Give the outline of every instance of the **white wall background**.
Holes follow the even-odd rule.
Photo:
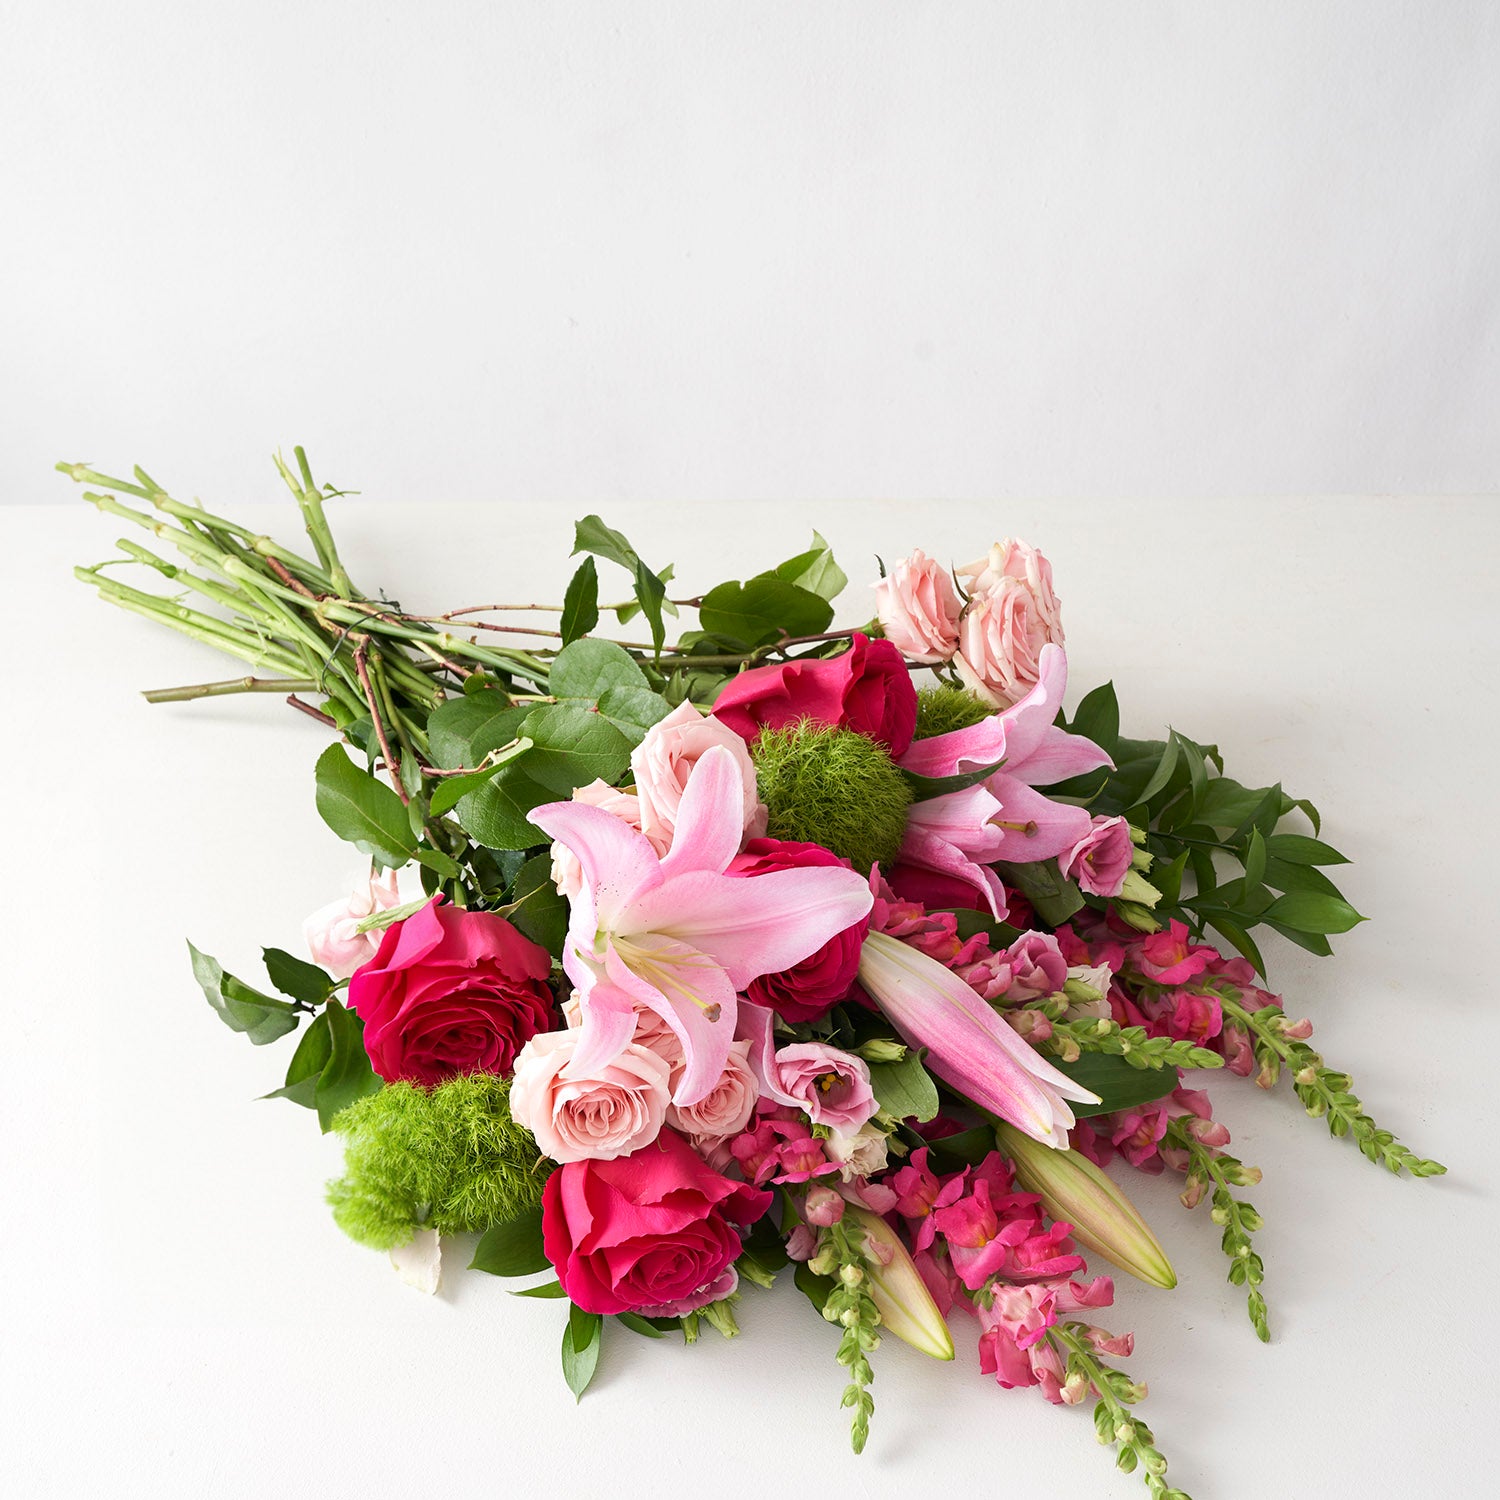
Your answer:
[[[837,3],[438,3],[7,0],[0,21],[0,501],[70,501],[77,493],[49,465],[64,456],[119,470],[138,460],[176,491],[240,500],[270,492],[269,450],[304,442],[324,474],[376,498],[536,499],[606,507],[611,500],[1495,492],[1500,479],[1500,9],[1492,0],[1108,4]]]

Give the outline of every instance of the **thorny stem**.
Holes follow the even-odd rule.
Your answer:
[[[318,686],[314,678],[284,678],[270,679],[245,676],[235,678],[164,689],[142,691],[142,696],[150,703],[179,702],[209,697],[243,693],[316,691]]]
[[[367,637],[359,637],[356,642],[354,650],[355,667],[365,694],[372,720],[390,775],[391,782],[404,804],[409,804],[409,797],[402,783],[399,760],[393,753],[387,733],[385,723],[368,668],[367,657],[369,642]]]

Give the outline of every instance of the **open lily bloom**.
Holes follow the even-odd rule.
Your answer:
[[[1065,1149],[1075,1117],[1067,1101],[1098,1104],[1099,1098],[1048,1063],[969,985],[941,963],[912,946],[886,934],[871,931],[862,947],[859,981],[909,1047],[927,1049],[926,1067],[965,1098],[1047,1145]]]
[[[970,773],[1001,761],[1001,768],[974,787],[918,802],[911,807],[899,862],[963,881],[981,894],[997,916],[1003,915],[1004,888],[989,864],[997,859],[1026,864],[1064,854],[1090,831],[1090,814],[1084,809],[1055,801],[1034,790],[1111,764],[1109,756],[1089,739],[1067,733],[1054,724],[1067,686],[1066,655],[1060,647],[1049,643],[1042,649],[1038,684],[1018,703],[972,726],[914,742],[898,761],[903,769],[924,777],[941,778]]]
[[[571,1067],[580,1074],[613,1060],[631,1040],[638,1006],[657,1012],[683,1044],[687,1063],[672,1099],[679,1107],[694,1104],[714,1088],[724,1069],[736,1028],[737,994],[759,975],[787,970],[866,914],[874,898],[859,875],[839,867],[805,867],[740,878],[723,873],[740,848],[744,827],[744,780],[726,748],[714,746],[695,764],[683,793],[671,849],[662,857],[642,834],[605,810],[572,801],[546,804],[533,810],[530,821],[575,855],[582,873],[582,887],[572,899],[563,965],[580,999],[583,1033]]]

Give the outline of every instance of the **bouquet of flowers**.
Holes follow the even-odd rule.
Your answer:
[[[127,537],[121,557],[169,580],[170,594],[136,589],[103,564],[77,572],[105,598],[241,659],[257,674],[145,694],[154,702],[272,691],[336,736],[315,765],[317,810],[367,861],[354,889],[306,919],[307,958],[267,948],[262,989],[192,947],[193,973],[219,1019],[257,1046],[300,1032],[275,1095],[307,1109],[346,1142],[345,1172],[327,1190],[337,1224],[427,1291],[436,1288],[445,1238],[477,1232],[471,1268],[502,1277],[547,1277],[519,1294],[560,1301],[563,1376],[581,1397],[609,1328],[653,1338],[736,1334],[736,1301],[785,1275],[834,1329],[856,1451],[867,1441],[873,1354],[887,1332],[940,1361],[953,1358],[955,1328],[977,1337],[982,1371],[1063,1404],[1093,1401],[1096,1433],[1157,1497],[1182,1497],[1135,1406],[1145,1389],[1116,1365],[1133,1341],[1093,1322],[1114,1292],[1090,1258],[1165,1290],[1176,1277],[1155,1235],[1105,1166],[1179,1174],[1186,1208],[1206,1202],[1258,1337],[1269,1336],[1248,1168],[1189,1074],[1224,1067],[1270,1091],[1284,1073],[1309,1114],[1393,1173],[1442,1173],[1379,1127],[1266,986],[1257,928],[1319,953],[1361,919],[1325,872],[1343,862],[1309,801],[1232,780],[1217,749],[1173,730],[1161,741],[1123,737],[1113,687],[1095,687],[1068,718],[1063,622],[1048,560],[1015,540],[952,572],[919,550],[881,570],[866,626],[835,630],[833,601],[848,582],[822,538],[770,570],[688,595],[595,515],[576,523],[577,568],[559,605],[499,604],[424,615],[350,581],[304,453],[279,469],[301,512],[313,557],[167,493],[138,468],[130,483],[62,463],[95,506],[173,549],[175,560]],[[617,602],[600,602],[600,566],[624,573]]]

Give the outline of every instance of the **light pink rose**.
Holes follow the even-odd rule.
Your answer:
[[[948,572],[918,549],[894,565],[887,576],[875,584],[878,616],[886,637],[910,660],[929,665],[949,661],[958,647],[961,603]]]
[[[813,1124],[825,1125],[837,1133],[853,1135],[875,1114],[877,1105],[872,1091],[868,1066],[858,1057],[823,1043],[812,1042],[787,1044],[776,1052],[772,1069],[774,1086],[788,1099],[805,1111]]]
[[[534,1035],[517,1057],[510,1096],[512,1117],[535,1136],[540,1150],[554,1161],[609,1160],[630,1154],[656,1140],[664,1122],[670,1096],[668,1066],[654,1052],[631,1043],[612,1062],[587,1075],[572,1077],[568,1070],[581,1032],[569,1030]]]
[[[1089,832],[1058,860],[1063,873],[1073,878],[1084,892],[1108,898],[1119,895],[1132,864],[1134,849],[1128,822],[1124,818],[1095,816],[1092,820]]]
[[[655,842],[670,846],[684,790],[693,767],[711,747],[722,746],[730,752],[741,775],[744,789],[744,827],[747,838],[763,836],[767,825],[767,810],[759,799],[755,771],[744,739],[720,721],[703,715],[687,701],[648,729],[645,737],[632,753],[631,762],[639,808],[641,830]]]
[[[638,832],[642,831],[639,799],[597,778],[593,783],[573,790],[572,800],[600,808],[616,816]],[[552,846],[552,881],[566,900],[573,900],[582,888],[583,880],[581,867],[575,855],[560,843]],[[670,845],[670,838],[648,836],[658,854],[665,855]]]
[[[377,912],[393,909],[400,904],[396,871],[389,871],[379,880],[368,874],[354,883],[348,897],[332,902],[309,915],[303,923],[304,940],[313,960],[338,979],[347,979],[362,965],[375,956],[383,934],[378,930],[359,932],[356,924]]]
[[[988,556],[957,571],[970,590],[970,600],[959,625],[959,651],[954,664],[964,684],[1001,708],[1019,701],[1038,682],[1041,651],[1046,644],[1065,644],[1059,602],[1053,590],[1051,568],[1044,556],[1023,542],[1010,540],[992,546]]]
[[[759,1096],[758,1086],[749,1058],[752,1044],[748,1039],[731,1043],[725,1069],[719,1080],[702,1099],[686,1107],[669,1106],[666,1122],[696,1143],[699,1138],[731,1136],[743,1130],[750,1118]],[[679,1042],[676,1050],[682,1054]]]

